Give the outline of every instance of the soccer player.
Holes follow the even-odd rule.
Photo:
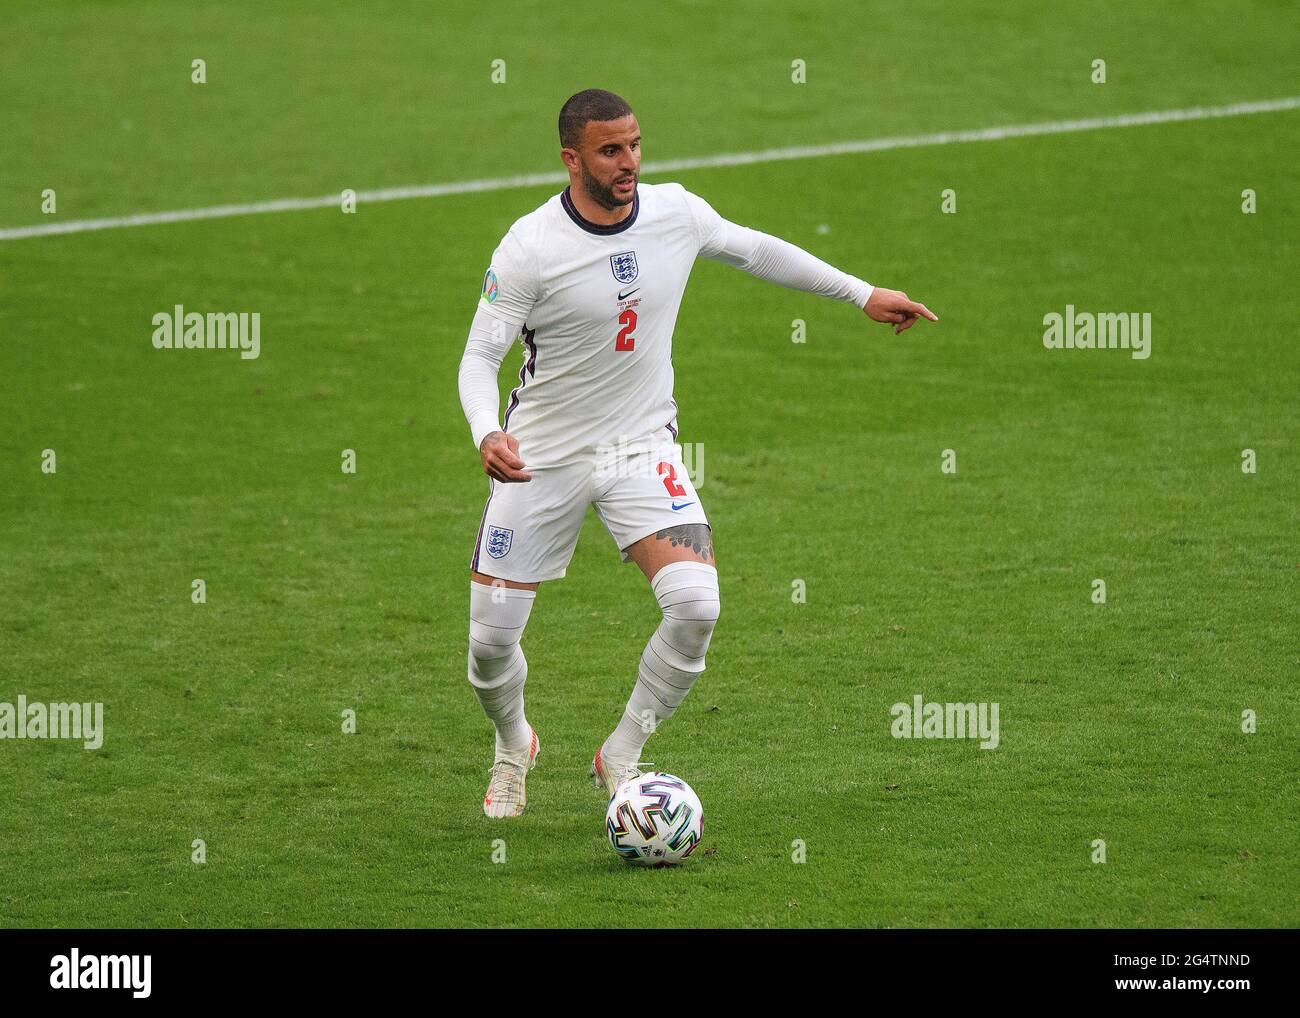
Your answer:
[[[720,260],[768,281],[851,303],[899,334],[920,319],[938,320],[924,305],[840,271],[783,240],[726,221],[702,198],[674,183],[640,184],[641,140],[637,121],[626,101],[607,91],[592,88],[570,97],[559,114],[559,135],[570,186],[515,222],[492,256],[459,370],[459,396],[490,485],[471,560],[468,678],[496,733],[494,762],[483,806],[487,817],[519,816],[526,804],[525,780],[538,755],[539,738],[526,719],[523,694],[528,665],[519,644],[540,582],[565,576],[588,504],[592,504],[623,556],[643,570],[663,617],[642,653],[633,691],[614,730],[595,752],[591,773],[611,796],[618,785],[636,774],[647,737],[677,709],[702,671],[719,610],[719,585],[710,524],[680,454],[671,349],[675,320],[693,262],[699,256]],[[501,421],[496,377],[504,357],[517,338],[523,346],[519,379]]]

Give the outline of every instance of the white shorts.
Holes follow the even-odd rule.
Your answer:
[[[588,505],[592,505],[627,562],[626,549],[635,542],[658,531],[685,524],[709,524],[682,457],[680,448],[665,429],[621,449],[616,447],[590,459],[554,467],[526,468],[532,481],[503,483],[489,477],[489,491],[470,564],[472,570],[497,578],[521,582],[537,582],[564,577],[575,548]]]

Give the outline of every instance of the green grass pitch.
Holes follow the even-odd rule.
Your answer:
[[[526,635],[529,715],[544,741],[524,818],[502,824],[481,815],[492,736],[465,679],[469,555],[487,487],[458,404],[455,372],[488,256],[508,225],[557,190],[545,187],[368,205],[0,241],[0,701],[103,701],[105,745],[0,740],[0,924],[7,926],[1294,926],[1300,923],[1300,689],[1297,685],[1297,198],[1300,111],[670,173],[733,220],[782,236],[849,271],[926,301],[943,319],[896,337],[852,310],[702,261],[687,290],[673,346],[683,441],[705,445],[703,487],[718,551],[723,610],[702,680],[647,753],[696,787],[708,816],[701,850],[678,871],[630,871],[607,849],[587,761],[622,709],[658,608],[590,512],[567,579],[542,586]],[[621,92],[639,113],[647,161],[1278,98],[1296,93],[1298,13],[1282,4],[877,3],[849,17],[840,3],[656,4],[652,12],[562,13],[542,5],[68,3],[7,5],[0,227],[560,169],[553,120],[565,96],[594,84]],[[150,317],[174,306],[261,313],[261,357],[153,350]],[[1152,314],[1152,356],[1043,348],[1043,315],[1066,308]],[[891,704],[924,699],[1000,704],[1001,745],[891,738]]]

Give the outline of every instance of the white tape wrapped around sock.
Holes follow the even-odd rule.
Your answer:
[[[529,746],[531,734],[524,715],[523,690],[527,675],[527,663],[519,643],[535,597],[536,591],[486,585],[471,581],[468,668],[468,678],[484,711],[496,726],[498,751],[517,752]]]
[[[641,746],[658,724],[674,714],[705,667],[705,657],[720,610],[717,571],[713,566],[693,561],[679,561],[664,566],[653,577],[652,588],[663,611],[663,619],[644,649],[638,669],[637,683],[625,710],[625,716],[636,724],[644,735]]]

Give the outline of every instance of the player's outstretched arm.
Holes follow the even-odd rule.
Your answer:
[[[923,304],[910,300],[905,293],[871,285],[863,280],[842,271],[793,244],[774,236],[740,226],[723,218],[699,196],[683,191],[687,206],[700,240],[699,254],[734,266],[754,276],[791,288],[853,303],[875,321],[894,325],[897,335],[923,317],[937,322],[938,318]]]
[[[712,256],[758,277],[790,288],[851,302],[875,321],[895,325],[895,334],[899,334],[921,318],[937,322],[938,317],[923,304],[913,301],[903,292],[874,286],[825,262],[799,247],[780,238],[723,221],[718,252]]]
[[[906,293],[887,289],[877,286],[873,290],[863,310],[873,321],[895,325],[895,334],[899,334],[912,326],[919,318],[923,317],[933,322],[938,322],[937,316],[921,303],[910,300]]]

